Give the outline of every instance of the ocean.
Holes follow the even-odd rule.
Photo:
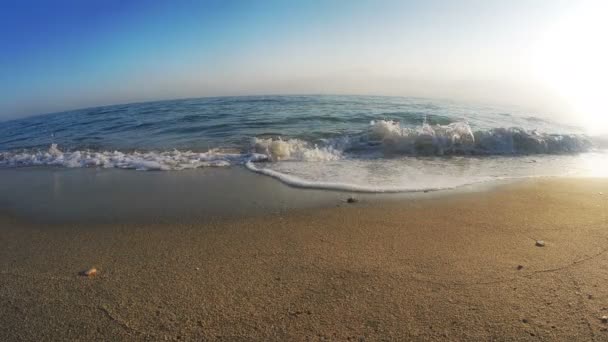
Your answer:
[[[188,169],[221,168],[243,168],[251,172],[270,177],[294,187],[365,192],[408,192],[450,189],[470,184],[515,178],[558,176],[608,176],[608,153],[605,145],[598,137],[589,136],[580,128],[552,121],[525,110],[458,103],[453,101],[398,97],[362,96],[253,96],[188,99],[106,106],[37,116],[0,123],[0,168],[113,168],[143,171],[174,172]]]

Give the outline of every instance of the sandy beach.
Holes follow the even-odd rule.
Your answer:
[[[185,222],[106,223],[102,222],[31,222],[9,212],[0,217],[0,341],[83,340],[215,340],[238,341],[262,340],[363,341],[389,340],[608,341],[608,323],[601,321],[608,312],[608,181],[599,179],[552,179],[526,180],[486,191],[392,201],[370,201],[319,208],[304,208],[260,215]],[[100,272],[94,277],[80,277],[79,272],[95,266]],[[544,241],[544,247],[536,246],[536,240]]]
[[[0,265],[0,342],[27,341],[289,341],[523,341],[608,342],[608,117],[606,107],[608,0],[568,1],[134,1],[32,1],[13,1],[0,7]]]

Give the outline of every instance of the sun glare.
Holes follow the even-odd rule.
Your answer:
[[[574,10],[564,14],[558,22],[547,30],[537,47],[534,68],[541,80],[568,103],[572,114],[578,122],[586,128],[590,134],[608,133],[608,115],[606,109],[608,73],[608,46],[607,42],[608,30],[608,22],[604,19],[608,11],[608,2],[600,1],[588,1],[582,3]]]

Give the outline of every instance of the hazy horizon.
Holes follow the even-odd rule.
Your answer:
[[[3,54],[0,58],[0,120],[88,107],[192,97],[313,94],[403,96],[447,99],[530,108],[558,119],[602,128],[607,123],[600,101],[602,97],[600,86],[607,72],[603,62],[607,50],[599,44],[604,26],[600,13],[607,7],[600,1],[545,1],[485,2],[473,0],[447,4],[440,1],[359,1],[348,3],[303,2],[299,3],[220,1],[170,3],[156,2],[129,4],[107,2],[102,5],[66,2],[56,3],[5,4],[1,16]]]

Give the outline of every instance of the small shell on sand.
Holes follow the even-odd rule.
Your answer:
[[[91,268],[89,269],[81,272],[80,275],[88,277],[93,277],[97,275],[98,271],[96,268]]]

